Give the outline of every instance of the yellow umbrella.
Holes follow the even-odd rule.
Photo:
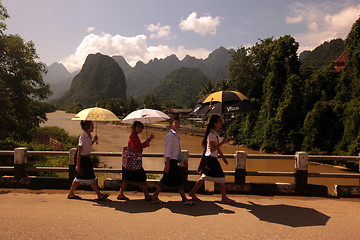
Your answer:
[[[91,108],[85,109],[76,114],[71,120],[79,120],[96,121],[94,122],[103,121],[120,121],[120,120],[115,114],[108,110],[103,108],[95,107],[93,108]]]
[[[85,109],[76,114],[71,120],[77,120],[92,121],[97,122],[116,121],[120,121],[120,120],[115,114],[108,110],[103,108],[95,107],[93,108],[91,108]],[[95,133],[97,136],[97,123],[95,129]]]

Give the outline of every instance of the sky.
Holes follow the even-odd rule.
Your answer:
[[[133,0],[129,1],[109,0],[2,0],[3,5],[7,8],[10,18],[6,20],[7,28],[6,33],[19,34],[26,41],[33,41],[41,61],[48,65],[54,62],[61,62],[71,72],[79,70],[84,62],[88,54],[100,52],[109,56],[122,55],[132,67],[139,61],[147,62],[154,58],[164,58],[172,54],[176,54],[180,60],[189,54],[198,58],[205,58],[214,50],[221,46],[235,49],[242,46],[250,47],[260,39],[271,37],[277,38],[290,33],[300,43],[299,52],[312,49],[324,42],[336,38],[345,38],[349,32],[353,23],[360,17],[360,0],[339,0],[335,1],[313,0],[221,0]]]

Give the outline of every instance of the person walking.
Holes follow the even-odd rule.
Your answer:
[[[90,185],[97,195],[99,200],[103,200],[108,198],[110,194],[104,194],[100,192],[98,185],[97,180],[95,176],[93,166],[89,155],[91,151],[91,147],[98,139],[97,135],[95,135],[94,140],[91,135],[94,129],[94,125],[92,121],[81,121],[81,126],[84,131],[82,135],[79,138],[78,148],[76,153],[75,168],[76,172],[76,176],[73,181],[69,192],[67,198],[70,199],[80,199],[82,198],[74,193],[76,189],[80,183]]]
[[[178,117],[173,117],[170,121],[170,130],[165,137],[164,159],[165,163],[164,173],[162,178],[152,198],[155,203],[163,203],[158,197],[160,192],[164,189],[174,189],[178,190],[184,204],[189,205],[193,204],[191,200],[186,197],[183,187],[183,183],[180,168],[178,164],[182,161],[185,166],[188,162],[183,161],[181,153],[180,138],[178,133],[180,126],[180,121]]]
[[[204,157],[205,163],[200,170],[202,174],[189,194],[193,201],[201,201],[196,195],[196,191],[200,188],[205,181],[209,181],[214,182],[219,184],[221,194],[222,198],[220,202],[230,204],[235,203],[235,201],[229,198],[226,193],[225,180],[225,175],[220,164],[218,160],[218,155],[220,155],[223,161],[227,166],[228,162],[221,150],[221,146],[228,142],[227,137],[224,137],[222,141],[220,141],[220,137],[218,131],[223,127],[221,116],[217,115],[212,115],[207,126],[206,132],[202,142],[202,147],[204,147]]]
[[[136,167],[140,169],[127,169],[123,163],[122,172],[122,184],[117,197],[118,200],[128,200],[130,199],[123,194],[128,184],[139,186],[143,189],[144,195],[146,201],[151,201],[152,199],[148,191],[148,187],[146,181],[147,178],[146,173],[142,166],[142,160],[138,167]],[[149,147],[151,141],[154,137],[153,133],[147,140],[142,143],[138,135],[143,131],[144,127],[143,123],[139,121],[134,121],[132,128],[132,132],[129,137],[128,142],[128,147],[130,151],[136,154],[141,158],[141,155],[144,148]],[[134,164],[128,162],[129,166]],[[133,160],[130,157],[129,161]]]

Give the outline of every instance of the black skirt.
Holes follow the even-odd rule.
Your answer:
[[[217,158],[215,157],[210,156],[206,156],[206,163],[203,169],[202,168],[202,173],[206,175],[207,176],[215,178],[218,177],[225,177],[225,175],[219,162]]]
[[[181,171],[179,166],[177,160],[171,159],[170,162],[170,166],[169,171],[167,174],[164,172],[163,176],[160,182],[160,186],[164,187],[165,188],[171,188],[182,189],[183,187],[183,182],[181,174]]]
[[[91,161],[90,156],[84,155],[82,155],[80,159],[80,172],[77,173],[76,178],[79,179],[94,179],[96,178],[94,172],[93,166]]]
[[[125,182],[138,184],[145,183],[147,178],[145,170],[142,168],[138,170],[127,170],[126,168],[122,167],[122,180]]]

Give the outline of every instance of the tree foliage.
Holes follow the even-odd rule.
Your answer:
[[[304,57],[309,62],[316,62],[320,64],[318,68],[300,72],[300,63],[296,54],[298,45],[291,36],[284,36],[277,39],[270,38],[262,40],[251,48],[241,47],[234,53],[229,66],[229,80],[232,87],[248,96],[255,103],[259,104],[259,112],[243,115],[239,115],[228,129],[228,133],[235,137],[236,142],[260,149],[285,153],[293,153],[300,150],[305,150],[313,153],[330,154],[345,154],[358,155],[360,148],[360,18],[354,24],[345,41],[338,39],[325,43]],[[345,53],[345,68],[339,72],[335,71],[332,61],[341,55],[343,49]],[[317,57],[324,58],[318,61]]]
[[[40,102],[45,100],[50,94],[50,90],[49,86],[45,84],[42,77],[45,70],[45,65],[37,61],[38,57],[33,42],[25,42],[19,35],[7,34],[3,32],[6,28],[4,21],[8,16],[6,10],[0,2],[0,88],[1,92],[0,99],[0,123],[1,127],[0,134],[0,138],[11,137],[15,139],[29,139],[32,129],[38,127],[40,123],[46,119],[45,112]]]

